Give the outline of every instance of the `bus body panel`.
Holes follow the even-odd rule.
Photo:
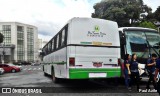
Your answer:
[[[52,71],[51,73],[52,69],[52,65],[54,67],[55,77],[64,78],[68,77],[67,76],[66,72],[67,70],[67,64],[66,66],[67,61],[67,57],[66,52],[67,54],[67,48],[66,47],[64,48],[59,50],[55,52],[48,55],[46,59],[44,56],[44,60],[42,61],[47,62],[44,67],[45,73],[50,74],[48,75],[52,75]]]
[[[99,47],[83,47],[77,46],[76,49],[76,64],[74,65],[81,65],[81,63],[83,67],[96,68],[93,66],[93,62],[102,62],[102,67],[107,68],[107,65],[110,64],[118,64],[118,58],[117,56],[121,54],[119,54],[120,52],[120,48],[111,48],[101,47],[103,48]],[[110,65],[109,66],[110,68]]]
[[[121,70],[119,65],[118,67],[118,57],[120,52],[120,48],[114,48],[96,47],[89,47],[71,46],[67,48],[70,49],[71,49],[72,54],[68,54],[68,57],[72,57],[75,56],[75,66],[69,66],[68,64],[68,78],[71,79],[79,79],[96,78],[103,78],[120,77],[121,75]],[[102,66],[101,67],[97,67],[93,65],[93,62],[102,62]],[[94,77],[90,76],[90,74],[95,74],[101,73],[98,75],[104,74],[104,76]],[[69,64],[69,61],[68,62]]]
[[[69,29],[70,32],[68,34],[68,44],[79,44],[84,45],[85,42],[86,44],[87,45],[94,45],[111,46],[120,46],[119,39],[118,26],[116,22],[100,19],[86,18],[84,19],[77,18],[73,19],[69,26],[70,26]],[[96,26],[99,29],[95,30]],[[102,43],[100,44],[95,44],[97,43]]]

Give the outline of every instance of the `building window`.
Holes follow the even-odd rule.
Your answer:
[[[29,27],[27,27],[27,57],[28,61],[31,61],[29,62],[34,61],[34,29]]]
[[[24,27],[22,26],[17,26],[17,57],[18,61],[24,61],[25,56],[24,58],[25,55],[24,50]]]
[[[24,27],[22,26],[17,26],[17,31],[24,32]]]
[[[1,32],[4,36],[4,43],[7,44],[11,44],[11,25],[2,25],[2,31]]]
[[[2,27],[3,31],[11,31],[11,25],[3,25]]]

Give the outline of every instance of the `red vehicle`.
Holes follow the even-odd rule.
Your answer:
[[[6,72],[11,72],[13,73],[21,71],[20,70],[20,68],[15,66],[11,66],[6,64],[0,64],[0,68],[3,68],[6,74]]]

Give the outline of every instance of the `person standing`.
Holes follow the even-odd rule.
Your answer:
[[[131,74],[129,66],[130,66],[130,60],[131,58],[129,54],[126,54],[124,60],[124,70],[125,80],[125,84],[128,90],[131,91],[130,82],[130,74]]]
[[[157,76],[159,72],[159,74],[160,76],[160,58],[159,58],[156,63],[156,69],[154,79],[154,81],[158,83],[157,84],[157,89],[156,87],[158,94],[159,92],[159,96],[160,96],[160,78],[158,75],[159,81],[157,82]]]
[[[141,73],[141,69],[142,68],[138,67],[137,56],[138,55],[134,54],[133,53],[130,66],[131,74],[131,86],[135,80],[136,81],[137,87],[137,91],[139,91],[139,84],[140,80],[138,68],[139,69]]]
[[[147,69],[149,76],[149,80],[148,80],[146,88],[148,89],[152,89],[150,87],[151,80],[152,82],[155,90],[156,88],[156,84],[154,79],[154,75],[156,64],[157,55],[153,53],[151,59],[148,59],[147,64]]]

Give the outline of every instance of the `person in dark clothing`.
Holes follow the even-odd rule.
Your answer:
[[[139,67],[138,66],[138,62],[136,61],[137,57],[137,56],[138,55],[134,54],[133,53],[130,66],[131,74],[131,86],[135,80],[136,81],[137,87],[137,91],[139,91],[139,84],[140,80],[138,68],[141,72],[141,68]],[[136,78],[135,79],[135,77],[136,77]]]
[[[125,84],[128,90],[131,90],[130,83],[130,76],[129,75],[131,74],[129,66],[130,66],[130,60],[131,58],[129,54],[126,54],[124,60],[124,70],[125,80]]]
[[[160,79],[159,75],[160,77],[160,57],[156,62],[156,69],[154,79],[155,82],[157,82],[157,87],[157,89],[156,87],[158,94],[159,92],[159,96],[160,96]],[[157,78],[158,72],[159,74],[158,78]],[[159,78],[159,79],[158,83],[157,80]]]
[[[154,75],[156,64],[157,55],[153,53],[151,59],[148,59],[147,64],[147,69],[149,76],[149,80],[148,80],[146,88],[149,89],[151,89],[149,85],[150,85],[151,81],[152,81],[154,88],[155,90],[156,88],[156,84],[154,79]]]

